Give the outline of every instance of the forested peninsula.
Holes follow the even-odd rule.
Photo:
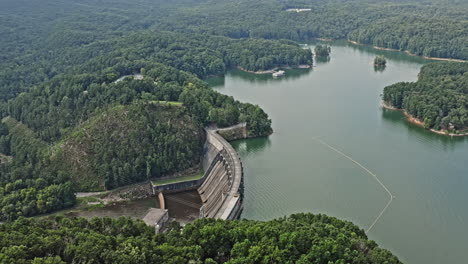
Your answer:
[[[416,118],[415,122],[431,130],[442,134],[459,135],[467,135],[468,123],[468,63],[441,62],[437,62],[423,66],[419,74],[418,81],[409,83],[405,82],[394,84],[384,88],[383,99],[384,103],[388,106],[403,110],[408,115],[409,119]]]

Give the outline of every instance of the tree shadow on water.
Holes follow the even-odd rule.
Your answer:
[[[238,140],[231,142],[231,143],[241,157],[246,157],[250,155],[254,155],[258,153],[262,152],[266,149],[271,147],[271,140],[267,137],[261,137],[257,138],[253,138],[249,139]]]
[[[442,146],[446,150],[452,150],[460,144],[467,143],[468,141],[468,137],[455,137],[443,135],[440,135],[430,131],[427,129],[407,121],[405,117],[401,112],[396,110],[382,109],[382,119],[392,125],[392,127],[403,129],[406,129],[408,136],[417,137],[419,140],[424,139],[424,141],[436,142]]]
[[[386,69],[386,65],[374,65],[374,72],[382,72]]]
[[[325,64],[330,62],[331,61],[331,57],[329,56],[316,56],[315,59],[315,61],[317,65],[320,64]]]

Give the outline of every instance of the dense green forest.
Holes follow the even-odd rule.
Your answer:
[[[95,218],[89,221],[83,218],[71,218],[58,217],[48,220],[21,219],[11,223],[0,225],[0,262],[5,263],[110,263],[201,263],[209,264],[222,263],[323,263],[395,264],[401,262],[387,250],[379,248],[375,242],[368,240],[363,230],[349,222],[322,215],[298,214],[283,218],[266,222],[248,220],[236,221],[228,221],[209,219],[202,219],[181,228],[173,224],[169,233],[155,235],[154,228],[146,226],[142,221],[128,218]]]
[[[383,55],[379,55],[374,58],[374,66],[386,66],[386,62],[387,62],[384,56]]]
[[[314,50],[314,54],[317,56],[321,57],[325,57],[329,56],[331,51],[331,47],[330,47],[326,45],[317,45]]]
[[[76,64],[110,51],[111,46],[106,42],[131,34],[164,30],[202,34],[203,41],[209,35],[219,35],[234,38],[287,39],[301,41],[317,38],[348,39],[382,47],[406,50],[418,55],[464,59],[468,59],[468,5],[466,1],[413,0],[409,1],[355,0],[350,1],[332,0],[262,0],[258,1],[238,0],[177,0],[169,2],[160,0],[138,0],[131,2],[120,0],[105,0],[97,2],[88,0],[73,1],[67,0],[54,0],[45,4],[23,0],[7,0],[0,2],[0,32],[2,53],[0,57],[0,98],[11,98],[19,92],[27,90],[33,85],[46,81]],[[270,64],[273,58],[269,57],[259,60],[251,57],[251,53],[240,52],[227,61],[241,60],[247,69],[259,69]],[[199,75],[219,72],[220,62],[216,61],[213,66],[193,72]],[[191,59],[195,64],[202,63],[212,52]],[[286,8],[312,8],[309,12],[287,12]],[[197,49],[199,45],[186,45],[192,42],[181,39],[177,44]],[[256,52],[270,52],[271,46],[267,45]],[[286,57],[287,61],[294,64],[294,58]],[[187,34],[182,34],[186,39],[190,39]],[[120,46],[124,49],[131,46]]]
[[[384,88],[383,100],[389,104],[397,108],[403,109],[411,115],[424,122],[425,127],[437,130],[444,130],[452,132],[457,132],[468,129],[468,63],[441,62],[437,62],[423,66],[419,74],[417,82],[401,82]]]
[[[237,38],[251,37],[255,38],[278,39],[282,38],[300,41],[316,38],[347,39],[367,44],[388,48],[407,50],[414,54],[426,56],[463,59],[468,59],[468,3],[464,1],[446,1],[430,0],[426,1],[414,0],[410,1],[354,0],[349,1],[335,0],[330,1],[326,0],[263,0],[257,1],[239,0],[235,1],[227,0],[198,1],[195,7],[182,7],[173,11],[172,15],[173,19],[161,19],[160,23],[164,29],[186,32],[207,32]],[[287,8],[311,8],[309,12],[286,12]]]
[[[267,222],[202,219],[182,229],[175,224],[169,233],[157,235],[142,222],[125,218],[113,219],[105,218],[89,220],[59,217],[47,220],[23,218],[71,207],[76,203],[75,192],[105,190],[166,175],[199,165],[204,139],[202,128],[209,125],[228,126],[246,121],[250,137],[272,134],[271,120],[259,106],[241,102],[210,89],[203,79],[236,67],[251,71],[266,70],[274,67],[312,64],[312,52],[296,43],[317,38],[346,39],[376,46],[408,51],[418,55],[468,60],[468,5],[466,1],[410,0],[349,0],[176,0],[172,1],[154,0],[52,0],[47,2],[24,0],[5,0],[0,2],[0,171],[0,221],[7,221],[0,225],[0,263],[327,263],[401,263],[390,252],[381,249],[353,224],[321,215],[301,214]],[[400,83],[385,88],[384,100],[424,121],[428,128],[462,131],[467,127],[467,64],[441,63],[424,66],[416,83]],[[311,8],[304,12],[288,12],[287,8]]]
[[[95,190],[108,189],[185,169],[199,161],[201,141],[183,135],[189,135],[194,128],[214,124],[228,126],[247,121],[249,136],[260,136],[271,134],[271,122],[266,114],[260,107],[240,102],[212,90],[199,77],[223,73],[229,67],[240,66],[251,69],[263,69],[278,64],[293,64],[311,63],[311,52],[289,41],[278,41],[247,39],[234,40],[223,37],[201,35],[185,36],[181,33],[159,32],[146,32],[116,38],[85,46],[76,53],[71,52],[50,62],[62,72],[41,83],[33,76],[40,69],[31,65],[23,76],[31,77],[31,87],[14,93],[22,92],[17,96],[0,104],[0,114],[28,131],[26,139],[14,130],[2,125],[0,141],[2,159],[1,168],[1,179],[4,184],[0,192],[1,219],[13,219],[22,215],[33,215],[73,205],[72,191],[81,190]],[[107,108],[120,109],[117,105],[131,105],[135,102],[179,101],[182,105],[180,110],[195,124],[184,126],[159,127],[145,126],[141,123],[159,117],[158,111],[150,111],[150,115],[138,117],[129,115],[122,116],[120,112]],[[80,146],[87,149],[79,155],[67,156],[76,150],[71,142],[94,120],[106,121],[141,128],[140,138],[133,134],[118,144],[112,144],[115,126],[89,128],[92,134],[80,139]],[[60,202],[50,202],[44,207],[37,205],[40,201],[35,194],[55,185],[67,187],[62,196],[51,193],[44,196],[57,198]],[[29,139],[40,142],[40,151],[28,147],[23,141]],[[143,80],[130,78],[118,81],[119,77],[136,73],[142,74]],[[55,155],[56,149],[62,149],[66,155]],[[139,145],[134,142],[146,143],[156,141],[154,145]],[[271,46],[271,52],[265,52],[263,46]],[[129,151],[133,146],[140,146],[141,150]],[[49,179],[44,182],[36,183],[38,179]],[[178,121],[175,111],[171,117]],[[105,119],[110,115],[115,115],[114,119]],[[24,190],[31,190],[32,194],[27,194]],[[16,183],[6,187],[6,183]],[[107,122],[94,122],[99,125]],[[149,141],[138,141],[145,138]]]
[[[12,157],[10,161],[0,163],[0,220],[11,220],[21,216],[29,216],[52,211],[72,206],[75,202],[75,198],[72,184],[67,180],[67,176],[61,172],[48,170],[49,161],[45,159],[47,151],[47,144],[36,137],[35,133],[24,125],[11,118],[3,118],[1,127],[3,132],[0,136],[1,149],[4,155],[8,155]]]
[[[201,159],[204,137],[201,126],[192,118],[184,107],[155,102],[147,102],[145,103],[138,103],[128,106],[116,106],[92,118],[75,130],[73,134],[53,148],[52,165],[57,167],[56,170],[66,172],[78,190],[105,190],[166,175],[186,169],[197,165]]]
[[[68,207],[74,203],[73,192],[79,190],[87,191],[109,189],[131,183],[169,174],[196,164],[200,160],[201,136],[188,137],[201,127],[212,124],[227,126],[247,121],[249,136],[261,136],[271,134],[271,122],[265,112],[257,106],[240,102],[211,90],[200,78],[215,74],[222,74],[229,68],[238,66],[250,70],[267,69],[281,64],[293,65],[312,64],[312,53],[287,40],[276,41],[257,39],[231,39],[226,37],[201,34],[187,34],[155,31],[148,31],[119,36],[109,35],[107,39],[77,45],[60,43],[52,56],[28,65],[5,68],[8,76],[21,76],[21,80],[5,78],[3,84],[13,83],[14,87],[6,87],[3,97],[9,101],[0,102],[0,117],[8,117],[2,126],[0,138],[1,158],[1,177],[0,202],[1,218],[10,220],[22,215],[29,216]],[[122,108],[118,105],[132,105],[135,101],[144,106],[146,102],[177,101],[183,104],[165,118],[179,120],[187,125],[161,126],[159,122],[146,127],[143,123],[158,119],[165,110],[152,111],[141,109],[137,111],[135,107]],[[123,139],[117,125],[140,129],[138,136],[129,130]],[[28,133],[18,133],[16,129],[9,129],[7,124],[13,122]],[[144,76],[142,80],[130,78],[119,80],[121,76],[137,74]],[[38,148],[28,148],[28,140],[40,143]],[[41,59],[31,56],[24,61]],[[185,117],[178,117],[177,112],[182,112]],[[56,192],[47,192],[53,187]],[[92,133],[83,135],[84,130]],[[120,140],[118,145],[112,140]]]
[[[158,62],[196,75],[201,78],[212,75],[223,74],[227,69],[238,66],[251,71],[270,69],[278,65],[296,66],[302,64],[312,64],[312,56],[311,51],[300,48],[297,43],[285,40],[275,41],[259,39],[243,39],[237,40],[224,37],[195,34],[190,36],[180,33],[153,31],[131,33],[124,37],[118,37],[82,46],[76,49],[72,46],[65,48],[58,48],[61,52],[43,62],[25,61],[26,65],[19,67],[7,67],[2,72],[3,88],[2,98],[9,99],[24,91],[28,91],[33,86],[63,79],[60,74],[76,75],[81,74],[89,74],[92,82],[109,82],[113,81],[122,75],[129,74],[141,69],[136,68],[137,64]]]
[[[236,65],[248,68],[250,59],[254,65],[259,64],[260,69],[272,67],[271,62],[281,64],[294,61],[298,64],[311,62],[311,53],[287,42],[276,42],[264,40],[232,40],[222,37],[193,36],[189,38],[182,35],[166,32],[157,32],[129,36],[94,46],[87,46],[84,56],[89,59],[77,58],[77,64],[64,73],[38,85],[10,101],[0,106],[2,116],[9,115],[24,123],[37,132],[46,141],[58,139],[66,129],[84,121],[96,109],[114,103],[127,104],[135,99],[144,99],[175,101],[182,100],[197,116],[202,123],[222,121],[221,126],[235,124],[241,113],[243,119],[248,119],[247,106],[242,107],[238,104],[239,114],[234,114],[234,118],[210,120],[208,116],[211,106],[229,108],[228,104],[233,104],[222,96],[210,90],[206,84],[187,72],[204,76],[223,73],[226,68]],[[141,72],[145,77],[144,81],[114,82],[121,76]],[[53,65],[66,65],[75,61],[66,56],[64,60],[57,59]],[[256,136],[262,134],[261,128],[253,127],[251,131]],[[205,96],[191,100],[195,91],[200,91]],[[262,49],[265,45],[269,46],[275,51],[267,53]],[[104,53],[107,49],[110,53],[100,56],[91,56],[96,52]],[[250,54],[244,63],[239,53]],[[183,91],[191,88],[191,93]]]
[[[419,55],[467,59],[468,8],[466,1],[406,1],[354,0],[350,1],[270,0],[251,1],[243,0],[137,0],[133,1],[113,0],[53,0],[46,3],[26,0],[5,0],[0,2],[0,118],[0,219],[7,220],[44,213],[71,206],[75,201],[73,193],[77,190],[92,190],[115,187],[183,169],[198,162],[200,144],[198,130],[207,125],[229,126],[241,122],[247,122],[249,136],[263,136],[272,133],[271,120],[259,106],[240,102],[211,90],[202,79],[211,75],[224,74],[229,68],[238,67],[251,71],[263,70],[282,65],[294,66],[313,63],[311,51],[300,47],[296,42],[317,38],[348,39],[379,46],[406,50]],[[401,105],[426,121],[429,127],[463,129],[466,125],[466,107],[459,102],[467,99],[457,95],[446,100],[456,102],[434,114],[435,108],[419,110],[421,102]],[[122,152],[135,142],[137,129],[143,142],[158,142],[142,151],[132,151],[127,155]],[[187,125],[166,125],[156,122],[150,126],[142,126],[143,122],[169,119],[179,120]],[[122,131],[130,135],[124,141],[116,131],[121,125],[133,128]],[[306,12],[287,12],[287,8],[312,8]],[[191,132],[197,140],[183,148]],[[144,77],[119,80],[123,76],[136,74]],[[87,149],[79,155],[67,155],[71,151]],[[161,105],[160,101],[179,102],[171,106]],[[112,139],[121,139],[122,145],[110,144]],[[449,88],[444,94],[461,89]]]
[[[51,211],[73,205],[73,192],[77,190],[88,190],[108,189],[185,169],[199,161],[202,141],[199,130],[203,126],[214,123],[224,126],[247,122],[250,136],[268,135],[271,131],[271,122],[265,112],[257,106],[243,103],[209,89],[205,83],[192,74],[162,64],[141,61],[114,64],[114,68],[106,68],[100,74],[63,74],[22,94],[8,102],[3,113],[8,116],[3,122],[0,139],[2,154],[11,157],[12,162],[1,162],[0,210],[2,219],[12,219],[23,215],[28,216]],[[143,80],[128,78],[118,82],[109,82],[121,75],[116,69],[128,71],[136,69],[145,74]],[[43,194],[45,198],[57,199],[41,208],[38,193],[51,187],[64,188],[60,195],[52,193]],[[166,106],[158,101],[181,101],[175,106]],[[174,121],[173,125],[161,124],[164,120]],[[122,126],[130,129],[125,131]]]

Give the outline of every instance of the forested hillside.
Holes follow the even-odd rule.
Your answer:
[[[76,75],[84,73],[101,77],[92,81],[112,82],[122,75],[136,72],[135,64],[152,63],[156,62],[195,74],[200,78],[225,73],[228,68],[239,66],[253,71],[270,69],[279,65],[296,66],[302,64],[312,64],[312,53],[299,47],[297,43],[289,41],[275,41],[259,39],[246,39],[236,40],[225,37],[204,35],[197,34],[188,36],[187,34],[155,31],[135,32],[123,37],[110,38],[105,41],[98,41],[87,45],[58,47],[53,56],[44,61],[39,61],[38,57],[28,57],[27,61],[17,62],[25,65],[18,66],[10,64],[2,70],[3,88],[2,98],[7,99],[14,97],[17,93],[29,90],[32,86],[47,82],[62,74]]]
[[[125,61],[97,73],[69,74],[60,75],[47,82],[21,94],[6,105],[2,113],[9,116],[5,119],[0,139],[2,154],[11,156],[12,161],[0,164],[2,187],[0,191],[1,219],[13,219],[22,215],[28,216],[51,211],[72,205],[74,201],[73,192],[77,190],[89,190],[108,189],[185,169],[200,161],[200,148],[202,143],[199,128],[214,123],[224,126],[247,122],[250,136],[268,135],[271,131],[271,122],[265,112],[257,106],[243,103],[209,89],[205,83],[192,74],[161,64],[137,60]],[[110,82],[122,74],[118,70],[125,72],[139,71],[145,74],[143,80],[128,78],[118,82]],[[159,101],[181,101],[164,117],[165,109],[170,106],[161,106]],[[48,190],[52,185],[62,190],[58,193],[37,194],[43,190]],[[169,126],[158,123],[159,118],[176,122]],[[42,198],[54,199],[44,205],[40,205]],[[124,108],[114,105],[131,105]],[[127,131],[120,126],[131,128]],[[80,154],[72,155],[75,150]],[[141,148],[130,151],[137,146]],[[79,141],[79,146],[73,144]]]
[[[301,41],[316,38],[349,39],[367,44],[389,48],[406,50],[418,55],[462,59],[468,59],[468,2],[462,1],[414,0],[410,1],[356,0],[349,1],[275,0],[250,1],[246,0],[177,0],[169,2],[160,0],[136,0],[131,2],[120,0],[105,0],[97,2],[88,0],[73,1],[67,0],[54,0],[45,4],[23,0],[7,0],[0,2],[0,32],[2,53],[0,57],[0,98],[11,98],[19,92],[27,90],[33,85],[49,80],[72,66],[116,49],[107,42],[115,39],[114,43],[121,44],[118,49],[132,48],[130,43],[118,43],[121,38],[129,35],[164,30],[183,32],[178,38],[176,48],[181,44],[185,51],[189,49],[196,53],[200,45],[200,41],[191,42],[192,33],[203,34],[201,45],[208,37],[207,44],[201,46],[221,52],[224,59],[227,51],[221,47],[226,44],[218,38],[213,41],[221,44],[213,44],[208,35],[219,35],[235,38],[287,39]],[[251,70],[265,68],[274,64],[276,56],[270,42],[252,42],[252,45],[266,45],[265,49],[256,49],[246,53],[238,47],[247,43],[231,42],[229,50],[238,50],[229,56],[224,65],[235,63]],[[190,71],[198,75],[218,73],[222,70],[220,61],[212,61],[212,65],[193,71],[193,64]],[[207,52],[201,56],[190,58],[194,64],[204,63],[214,52]],[[295,55],[282,58],[276,63],[297,63],[300,59]],[[287,12],[287,8],[311,8],[306,12]],[[265,58],[259,52],[270,53]]]
[[[400,263],[396,257],[367,239],[364,231],[350,223],[322,215],[300,214],[267,222],[202,219],[182,228],[173,223],[171,232],[157,235],[140,220],[100,218],[90,220],[59,217],[42,220],[25,218],[68,208],[76,204],[75,192],[107,190],[172,174],[200,165],[204,139],[203,127],[213,125],[224,127],[246,121],[249,137],[265,136],[273,133],[270,118],[259,106],[242,102],[213,90],[202,80],[213,75],[221,75],[235,67],[250,71],[266,70],[280,66],[312,65],[312,52],[296,43],[317,38],[330,39],[345,39],[382,47],[408,51],[418,55],[468,60],[468,2],[461,0],[390,0],[172,0],[51,0],[47,1],[2,0],[0,6],[0,222],[0,263],[318,263]],[[468,74],[467,63],[437,63],[423,67],[418,82],[395,84],[384,89],[384,101],[424,121],[426,127],[454,132],[466,131],[468,124],[467,100]],[[322,50],[324,56],[331,51],[326,45]],[[289,8],[306,8],[302,13]]]
[[[1,125],[0,146],[3,155],[9,155],[12,161],[0,163],[0,221],[16,219],[19,216],[30,216],[72,206],[75,202],[75,198],[72,185],[68,180],[68,176],[58,171],[53,171],[49,169],[49,162],[47,158],[48,148],[46,143],[36,137],[34,132],[22,124],[12,118],[4,118]]]
[[[222,73],[229,67],[234,66],[268,68],[275,64],[292,64],[311,63],[311,53],[294,44],[261,40],[232,40],[222,37],[193,36],[189,38],[179,34],[164,32],[155,32],[134,35],[83,48],[83,53],[76,54],[76,60],[67,56],[58,58],[53,62],[54,67],[70,65],[68,70],[36,86],[0,107],[1,116],[9,115],[24,123],[37,132],[46,141],[56,140],[69,128],[85,120],[96,109],[112,103],[127,104],[136,99],[145,99],[175,101],[182,100],[203,124],[219,121],[221,126],[235,124],[239,118],[245,120],[250,118],[250,107],[242,107],[237,103],[237,111],[232,106],[229,111],[221,111],[221,115],[212,115],[213,119],[209,117],[211,106],[228,108],[234,101],[211,91],[206,84],[186,71],[203,76]],[[141,72],[145,77],[144,81],[115,82],[120,76]],[[253,135],[260,135],[270,125],[266,123],[252,128]],[[272,48],[272,53],[266,53],[263,48],[265,45]],[[204,97],[192,98],[197,90]],[[93,56],[96,52],[105,53],[101,56]],[[183,93],[184,88],[193,91]],[[231,118],[221,118],[229,114]],[[251,55],[240,56],[239,53]]]
[[[468,63],[439,62],[426,65],[422,68],[417,82],[410,83],[402,82],[386,87],[383,94],[383,100],[389,104],[397,108],[403,109],[411,115],[424,122],[425,127],[453,132],[459,132],[467,129],[468,125]]]
[[[0,261],[7,263],[143,263],[203,263],[207,264],[224,263],[325,263],[395,264],[401,262],[387,250],[379,248],[375,242],[368,240],[363,230],[349,222],[322,215],[296,214],[289,217],[266,222],[254,221],[228,221],[209,219],[199,220],[181,230],[175,226],[169,233],[155,235],[153,228],[147,226],[141,221],[132,220],[128,218],[95,218],[89,221],[82,218],[74,218],[70,219],[61,217],[43,221],[28,219],[23,219],[0,226],[0,246],[3,250],[0,254]]]
[[[42,69],[34,64],[27,66],[27,73],[20,67],[11,69],[32,85],[9,96],[21,91],[18,96],[0,103],[0,113],[7,121],[19,124],[27,133],[18,133],[18,129],[2,125],[0,140],[2,160],[0,169],[3,186],[0,191],[1,219],[13,219],[22,215],[28,216],[51,211],[73,205],[73,192],[79,190],[97,190],[108,189],[154,177],[159,177],[194,165],[200,161],[200,136],[176,139],[172,137],[186,135],[204,126],[211,124],[227,126],[247,121],[250,136],[261,136],[271,134],[271,122],[265,112],[257,106],[241,103],[212,90],[192,72],[201,76],[224,73],[227,68],[239,65],[243,67],[270,67],[275,64],[311,63],[311,53],[288,41],[275,42],[264,40],[232,40],[227,38],[195,35],[190,38],[179,33],[161,32],[148,32],[121,37],[84,46],[74,52],[70,49],[61,56],[51,59],[50,66],[59,69],[60,73],[42,82],[33,75]],[[140,122],[153,120],[162,114],[157,111],[148,111],[146,116],[122,116],[120,111],[105,110],[116,105],[131,105],[136,102],[178,101],[185,116],[182,120],[192,120],[184,126],[175,125],[168,128],[145,126]],[[141,134],[127,137],[118,144],[113,144],[112,133],[121,132],[110,126],[104,128],[97,126],[89,128],[93,133],[79,140],[92,155],[78,148],[80,155],[54,155],[57,148],[68,154],[78,149],[72,147],[76,136],[93,120],[102,120],[94,124],[102,125],[109,121],[135,128],[140,126]],[[117,82],[119,77],[139,73],[143,76],[142,80],[128,78]],[[40,143],[40,151],[26,143],[30,138]],[[272,48],[272,53],[266,53],[262,48],[266,45]],[[131,150],[134,145],[142,147],[131,154]],[[42,205],[42,199],[54,199]],[[52,187],[61,191],[47,192]],[[159,139],[156,145],[149,144]],[[56,144],[65,144],[59,149]],[[150,141],[138,141],[146,138]],[[176,115],[170,117],[178,120]]]
[[[181,8],[173,11],[172,19],[161,19],[160,24],[166,29],[184,32],[210,32],[235,38],[243,38],[247,37],[273,39],[279,39],[283,38],[300,41],[316,38],[347,39],[367,44],[388,48],[407,50],[417,55],[448,58],[468,59],[468,3],[464,1],[440,1],[436,0],[422,1],[415,0],[407,1],[359,0],[346,1],[334,0],[330,1],[324,0],[262,0],[258,1],[238,0],[207,0],[194,7]],[[312,10],[298,13],[285,11],[289,8],[306,8]]]
[[[52,149],[52,165],[56,170],[61,171],[69,175],[77,190],[105,190],[166,175],[199,165],[204,141],[204,136],[201,125],[192,118],[184,107],[155,101],[135,103],[129,106],[120,106],[113,107],[91,118],[82,125],[75,129],[71,135]]]

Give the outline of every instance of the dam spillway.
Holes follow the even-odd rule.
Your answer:
[[[152,184],[154,194],[164,193],[165,194],[193,190],[197,190],[202,203],[199,214],[200,219],[204,217],[222,219],[237,219],[242,211],[243,185],[243,170],[241,161],[238,154],[230,144],[220,133],[229,138],[230,140],[247,137],[247,132],[246,123],[242,123],[235,126],[221,129],[214,129],[206,128],[206,139],[202,164],[205,172],[202,178],[197,180],[185,181],[159,185]]]
[[[243,170],[241,161],[237,153],[227,141],[222,136],[217,133],[217,130],[207,130],[206,151],[205,158],[207,167],[205,173],[205,179],[203,183],[198,189],[203,205],[200,211],[200,217],[216,218],[223,219],[234,219],[238,218],[242,210],[242,188]]]

